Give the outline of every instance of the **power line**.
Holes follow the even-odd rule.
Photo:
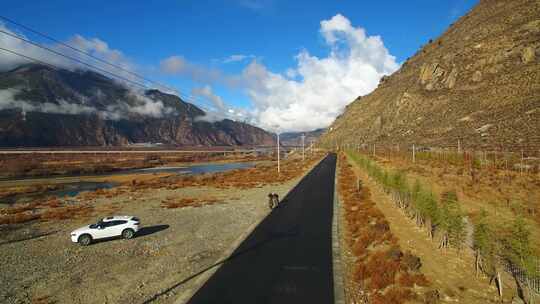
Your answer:
[[[166,89],[174,92],[187,101],[190,99],[188,95],[184,94],[179,90],[145,77],[137,73],[131,71],[116,64],[93,55],[90,53],[75,47],[71,45],[54,38],[44,33],[31,28],[6,17],[0,15],[0,18],[8,22],[20,27],[33,33],[41,36],[54,42],[100,62],[121,70],[140,79]],[[18,35],[12,34],[8,32],[0,30],[3,33],[15,38],[22,39],[26,42],[34,45],[43,48],[42,46],[27,39]],[[101,71],[113,75],[117,75],[107,71],[96,67],[95,68]],[[87,66],[89,65],[86,63],[81,63]],[[118,77],[124,80],[126,78]],[[148,88],[145,84],[145,88]]]
[[[104,69],[95,66],[85,62],[81,60],[64,54],[47,47],[40,44],[14,34],[8,32],[0,29],[0,33],[2,33],[9,36],[20,40],[50,52],[54,54],[71,60],[88,67],[113,76],[114,77],[118,78],[135,85],[142,87],[146,89],[149,87],[144,84],[142,84],[136,81],[131,80],[127,78],[116,74]]]
[[[47,66],[52,68],[56,69],[56,67],[50,64],[35,58],[27,56],[12,50],[7,49],[0,47],[0,50],[22,57],[31,61],[33,61]]]
[[[23,54],[16,51],[4,48],[0,46],[0,50],[4,51],[13,55],[19,56],[28,60],[31,61],[42,64],[54,69],[60,68],[56,66],[39,59],[29,56]],[[184,101],[189,103],[202,102],[199,100],[195,100],[187,98],[185,100],[181,99]],[[148,87],[142,84],[140,84],[136,82],[133,83],[135,84],[144,88],[144,89],[148,89]]]
[[[0,19],[4,20],[36,34],[44,37],[52,41],[91,58],[121,70],[140,79],[175,92],[185,101],[193,103],[206,103],[193,96],[189,96],[176,89],[147,78],[141,75],[126,69],[120,66],[95,56],[52,37],[8,18],[0,15]],[[77,58],[67,55],[48,47],[20,36],[0,29],[0,32],[13,38],[17,39],[35,46],[50,52],[58,56],[61,56],[88,67],[110,75],[117,78],[145,89],[149,89],[152,88],[143,83],[138,82],[114,73],[107,70],[88,63]],[[57,67],[38,59],[30,57],[14,51],[2,48],[3,50],[30,60],[44,64],[50,67],[57,68]],[[211,105],[213,103],[209,101]]]
[[[147,78],[137,73],[131,71],[121,66],[93,55],[90,53],[75,47],[71,45],[61,41],[42,32],[33,29],[20,23],[6,17],[0,15],[0,19],[2,19],[10,23],[20,27],[28,31],[43,37],[61,45],[79,53],[87,56],[102,63],[103,63],[121,70],[127,73],[145,81],[152,83],[172,91],[177,91],[177,90],[168,86]]]

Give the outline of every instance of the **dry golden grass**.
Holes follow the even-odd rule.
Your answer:
[[[93,213],[94,207],[87,205],[79,205],[75,206],[70,206],[51,209],[46,210],[40,214],[40,219],[46,221],[62,220],[78,218],[86,218],[90,217]]]
[[[45,304],[56,303],[50,299],[50,296],[33,296],[31,300],[31,304]]]
[[[168,188],[166,189],[178,189],[188,187],[197,187],[201,186],[212,187],[223,189],[231,188],[246,189],[272,184],[279,184],[300,176],[317,161],[320,159],[320,155],[309,158],[304,162],[296,160],[288,160],[283,162],[281,173],[277,172],[275,165],[260,165],[253,168],[233,170],[226,172],[165,178],[158,178],[149,180],[139,181],[135,183],[125,183],[133,189],[132,190]]]
[[[440,195],[450,189],[455,190],[459,198],[461,208],[474,223],[485,210],[489,216],[490,220],[494,226],[503,227],[507,221],[519,217],[524,218],[532,233],[531,239],[540,239],[540,179],[538,173],[520,173],[515,171],[496,168],[490,165],[481,166],[474,170],[474,179],[471,175],[471,165],[458,165],[436,160],[424,160],[414,163],[402,155],[387,154],[389,155],[379,155],[373,159],[385,169],[406,171],[409,180],[413,181],[417,179],[424,185],[429,185],[436,195]],[[540,242],[533,242],[533,250],[540,254]]]
[[[201,207],[207,205],[212,205],[222,203],[220,200],[212,197],[207,197],[203,198],[182,198],[178,199],[174,198],[168,198],[161,203],[161,207],[169,209],[183,208],[188,207]]]
[[[35,220],[49,221],[56,220],[62,220],[76,218],[85,218],[91,216],[93,211],[93,207],[88,205],[65,206],[56,198],[50,198],[42,202],[35,202],[29,203],[19,206],[10,207],[2,209],[0,213],[0,224],[18,224],[28,222]]]
[[[3,169],[0,175],[7,177],[22,177],[45,176],[72,174],[93,174],[111,172],[121,170],[152,167],[159,165],[204,162],[227,161],[225,162],[240,161],[249,161],[264,160],[268,158],[264,156],[256,156],[248,154],[227,153],[225,156],[223,153],[188,153],[180,151],[177,153],[164,154],[156,153],[116,153],[106,154],[84,153],[60,154],[6,154],[0,155],[0,164]]]
[[[352,276],[357,284],[364,287],[369,296],[370,303],[388,303],[399,304],[418,298],[415,290],[416,286],[428,286],[429,282],[422,274],[417,273],[418,269],[413,263],[417,258],[408,253],[403,253],[398,244],[398,240],[392,233],[387,220],[371,199],[371,194],[368,188],[364,186],[358,191],[356,183],[357,179],[352,168],[343,155],[340,155],[338,171],[338,188],[344,211],[344,217],[346,222],[345,241],[356,258]]]
[[[33,202],[35,203],[30,203],[19,206],[17,206],[6,208],[0,210],[0,215],[12,215],[17,214],[36,209],[36,208],[41,204]]]
[[[16,224],[23,223],[35,220],[40,218],[41,217],[37,214],[27,213],[16,213],[18,214],[13,214],[2,216],[0,216],[0,224]]]

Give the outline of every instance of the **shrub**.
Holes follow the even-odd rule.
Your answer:
[[[416,256],[409,252],[406,252],[403,256],[401,260],[401,261],[405,268],[411,271],[419,271],[422,265],[421,260],[420,258]]]
[[[37,214],[25,213],[16,213],[18,214],[13,214],[2,216],[0,216],[0,224],[16,224],[28,222],[34,220],[38,219],[41,217]]]
[[[188,207],[200,207],[204,205],[212,205],[221,202],[217,199],[212,197],[207,198],[183,198],[176,200],[173,198],[168,198],[161,203],[161,207],[169,209],[172,209]]]
[[[370,298],[370,304],[399,304],[406,303],[411,300],[415,299],[415,295],[410,289],[406,289],[402,288],[392,287],[383,294],[379,293],[374,293]]]
[[[399,261],[388,259],[388,253],[383,251],[378,251],[373,253],[367,262],[366,267],[367,275],[371,278],[367,286],[372,290],[380,290],[395,283],[395,277],[399,269]]]
[[[15,214],[22,213],[27,211],[31,211],[37,208],[40,205],[37,203],[30,203],[20,206],[15,206],[3,209],[0,210],[0,214],[10,215]]]
[[[400,274],[399,281],[400,286],[407,287],[414,287],[415,285],[420,286],[424,286],[424,287],[429,285],[429,281],[427,279],[424,275],[419,273],[413,274],[406,272]]]

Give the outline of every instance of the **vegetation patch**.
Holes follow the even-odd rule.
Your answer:
[[[416,180],[412,183],[402,171],[384,169],[374,161],[359,153],[349,152],[348,156],[370,175],[392,199],[396,207],[400,209],[421,228],[425,230],[430,238],[437,243],[440,249],[446,249],[452,247],[459,251],[466,247],[468,229],[473,231],[471,244],[475,252],[476,257],[474,266],[478,274],[484,274],[497,283],[500,298],[503,294],[501,272],[507,271],[514,276],[518,286],[520,295],[526,293],[525,298],[530,298],[539,285],[540,275],[539,259],[533,248],[530,229],[521,216],[503,220],[503,224],[499,218],[495,219],[484,210],[472,216],[466,215],[455,191],[445,191],[438,197],[429,187]]]
[[[19,224],[36,220],[47,221],[62,220],[78,218],[85,218],[89,217],[93,214],[94,208],[89,205],[65,205],[56,198],[50,198],[41,202],[34,202],[12,207],[5,208],[0,210],[0,224]]]
[[[213,197],[199,198],[182,198],[178,199],[172,197],[162,201],[161,206],[163,208],[172,209],[190,207],[201,207],[207,205],[212,205],[216,204],[223,203],[222,201],[218,199]]]
[[[341,153],[339,162],[338,187],[344,213],[346,227],[344,235],[346,245],[354,257],[354,263],[351,278],[354,286],[361,290],[352,290],[353,294],[358,295],[356,301],[369,301],[369,303],[404,303],[419,298],[422,289],[430,284],[423,274],[419,272],[421,265],[420,259],[409,252],[402,252],[397,239],[392,233],[384,216],[371,199],[369,188],[361,186],[345,156]]]

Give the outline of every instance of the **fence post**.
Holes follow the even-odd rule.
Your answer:
[[[415,144],[413,144],[412,149],[412,155],[413,163],[415,163]]]
[[[520,175],[522,175],[523,171],[523,167],[524,153],[522,148],[521,153],[520,168]]]

